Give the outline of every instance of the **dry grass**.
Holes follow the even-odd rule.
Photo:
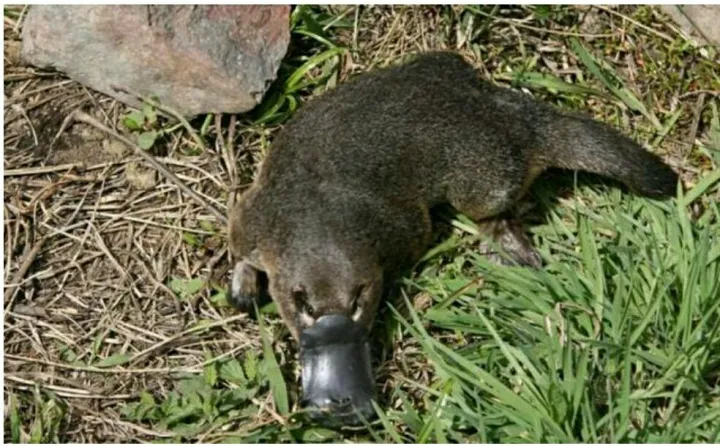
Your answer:
[[[174,433],[123,417],[122,408],[145,390],[161,398],[175,388],[181,373],[202,374],[208,363],[262,349],[258,323],[227,308],[213,286],[224,287],[229,264],[224,242],[225,229],[174,185],[149,171],[140,159],[101,133],[80,123],[63,130],[63,119],[80,108],[110,126],[124,131],[121,121],[128,108],[63,76],[20,65],[17,57],[21,19],[17,9],[5,10],[4,247],[5,294],[4,333],[5,398],[13,396],[22,416],[22,439],[29,438],[42,411],[49,413],[42,434],[45,441],[98,442],[144,441],[175,437]],[[615,70],[625,87],[649,107],[663,126],[677,110],[683,111],[662,136],[650,121],[615,98],[555,93],[533,87],[534,94],[564,107],[585,110],[650,144],[681,172],[685,181],[692,183],[711,166],[707,155],[696,148],[699,141],[708,141],[711,102],[718,100],[717,58],[702,57],[655,8],[551,8],[548,13],[530,7],[469,9],[397,6],[364,8],[334,7],[329,13],[348,22],[348,28],[329,28],[334,41],[351,49],[339,65],[339,83],[354,73],[385,65],[412,51],[445,48],[456,49],[474,63],[482,76],[507,84],[521,71],[540,71],[571,83],[583,82],[602,91],[602,83],[589,76],[570,49],[568,39],[574,36]],[[224,117],[211,125],[204,136],[208,150],[201,154],[192,136],[178,128],[154,146],[157,155],[192,188],[223,210],[231,193],[247,185],[279,125],[254,125],[242,115],[237,120]],[[388,315],[382,322],[394,346],[377,372],[385,397],[396,387],[405,389],[421,410],[424,391],[409,383],[432,381],[426,357],[415,339],[399,335]],[[251,399],[254,412],[188,438],[218,442],[232,433],[239,438],[270,425],[282,425],[267,387]],[[295,351],[277,317],[268,317],[270,334],[292,396],[296,391]],[[170,284],[200,278],[209,285],[182,299]],[[290,52],[294,58],[317,50],[305,41]],[[387,401],[397,409],[401,400]],[[319,89],[302,92],[305,98]],[[203,119],[192,123],[199,130]],[[422,294],[414,298],[422,306]]]

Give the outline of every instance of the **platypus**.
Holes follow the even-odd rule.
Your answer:
[[[353,425],[373,417],[374,384],[368,339],[378,307],[388,286],[425,254],[432,242],[431,209],[448,204],[475,221],[506,254],[505,258],[530,267],[540,267],[540,259],[511,209],[524,196],[538,175],[550,167],[587,171],[621,181],[634,193],[654,198],[673,196],[679,176],[659,158],[611,127],[584,116],[563,112],[530,96],[480,79],[472,66],[457,53],[440,51],[415,54],[408,62],[364,73],[307,102],[277,135],[251,187],[243,193],[229,213],[229,248],[235,263],[229,293],[233,305],[248,311],[261,294],[268,292],[294,339],[298,342],[302,364],[303,404],[323,424]]]

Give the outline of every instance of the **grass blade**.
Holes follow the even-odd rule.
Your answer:
[[[259,329],[263,346],[264,360],[267,366],[266,370],[272,395],[276,406],[279,412],[283,415],[288,415],[289,411],[289,406],[287,388],[282,373],[276,360],[267,328],[263,321],[263,317],[256,308],[257,319],[259,324]]]
[[[619,99],[629,108],[642,114],[649,120],[658,131],[662,131],[663,127],[655,115],[647,109],[643,103],[638,99],[625,87],[619,87],[604,74],[602,70],[593,57],[587,50],[576,38],[572,38],[571,43],[572,49],[581,61],[594,76],[599,80]]]
[[[114,354],[102,360],[95,364],[95,367],[102,368],[117,366],[125,364],[131,360],[132,356],[127,354]]]
[[[554,93],[577,94],[584,95],[605,96],[603,92],[592,88],[568,83],[559,78],[549,74],[534,72],[519,72],[511,79],[523,86],[539,89],[546,89]]]
[[[299,89],[300,81],[313,69],[319,66],[319,65],[333,57],[339,56],[347,51],[345,48],[335,47],[315,55],[309,59],[290,76],[285,82],[284,87],[286,93],[291,93]]]
[[[693,188],[685,194],[681,201],[681,208],[684,208],[696,200],[711,189],[714,185],[720,181],[720,170],[715,170],[701,178]]]

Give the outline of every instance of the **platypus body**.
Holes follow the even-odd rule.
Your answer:
[[[632,192],[656,198],[674,195],[678,176],[660,159],[610,127],[586,117],[564,113],[529,96],[480,80],[472,66],[453,52],[432,52],[415,55],[409,62],[360,75],[313,100],[303,107],[277,136],[253,184],[230,211],[229,246],[235,262],[230,295],[235,306],[248,311],[261,293],[268,291],[294,338],[300,342],[304,403],[323,423],[355,424],[372,415],[373,382],[366,339],[387,284],[424,255],[432,240],[431,208],[447,203],[477,222],[512,260],[537,268],[541,262],[524,233],[507,213],[525,195],[535,178],[547,168],[555,167],[593,172],[624,182]]]

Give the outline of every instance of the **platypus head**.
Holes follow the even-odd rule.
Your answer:
[[[383,280],[382,273],[372,254],[349,240],[340,240],[329,237],[321,241],[303,237],[281,256],[276,269],[269,272],[270,293],[277,303],[279,312],[299,343],[302,364],[303,402],[312,416],[328,424],[335,422],[354,425],[358,420],[356,409],[368,420],[375,413],[371,403],[375,387],[371,368],[368,336],[382,295]]]
[[[373,377],[368,337],[383,293],[383,271],[373,242],[363,235],[349,233],[335,222],[294,217],[296,223],[290,231],[286,228],[263,231],[261,236],[248,237],[249,230],[238,222],[250,224],[250,211],[243,217],[231,214],[230,236],[231,250],[236,258],[230,289],[230,299],[239,307],[249,309],[266,286],[292,336],[299,342],[302,365],[303,404],[312,418],[326,425],[356,425],[374,417],[373,401],[375,385]],[[254,249],[243,249],[244,244]]]

